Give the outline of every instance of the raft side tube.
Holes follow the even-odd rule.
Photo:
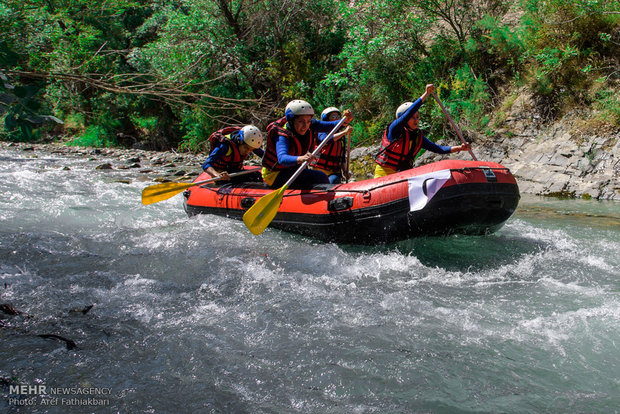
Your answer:
[[[355,244],[386,243],[426,235],[444,235],[457,233],[472,234],[483,234],[497,231],[514,212],[518,204],[520,197],[517,183],[508,169],[496,163],[484,163],[469,161],[444,161],[378,179],[371,179],[349,184],[316,186],[309,190],[286,190],[279,210],[269,227],[276,228],[312,237],[324,241]],[[243,215],[258,198],[275,190],[267,188],[264,184],[248,183],[233,186],[227,185],[219,187],[193,187],[185,193],[184,208],[189,215],[200,214],[213,214],[241,220]],[[419,172],[440,171],[442,166],[450,166],[450,177],[421,210],[410,211],[408,188],[408,179],[417,176]]]

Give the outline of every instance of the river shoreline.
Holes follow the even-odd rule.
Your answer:
[[[46,154],[85,158],[92,162],[96,170],[136,170],[142,177],[140,181],[164,182],[171,181],[190,181],[194,179],[202,172],[201,165],[205,158],[203,154],[180,153],[173,151],[149,151],[137,149],[99,148],[69,146],[57,143],[38,144],[24,143],[0,142],[0,149],[11,150],[22,153],[30,157],[38,157]]]
[[[538,135],[534,132],[526,132],[520,137],[513,137],[481,144],[474,143],[473,147],[478,159],[498,162],[509,168],[517,180],[522,194],[568,198],[576,198],[620,201],[620,144],[619,133],[601,137],[582,137],[581,145],[575,145],[570,135],[562,129],[556,129],[545,135]],[[174,151],[151,151],[135,149],[75,147],[57,143],[44,144],[0,142],[0,148],[37,156],[41,153],[58,154],[73,157],[85,157],[94,162],[96,170],[117,170],[136,169],[143,177],[141,181],[165,182],[170,181],[192,181],[202,172],[201,165],[207,154],[181,153]],[[372,177],[374,166],[373,156],[377,147],[359,147],[351,151],[351,169],[354,179],[359,180]],[[432,162],[447,157],[426,152],[415,164],[422,164]],[[450,154],[454,158],[469,159],[469,153]],[[254,159],[251,163],[258,164],[260,160]]]

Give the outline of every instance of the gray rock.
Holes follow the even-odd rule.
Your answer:
[[[112,164],[110,163],[103,163],[105,164],[101,164],[94,168],[97,170],[109,170],[113,169]]]

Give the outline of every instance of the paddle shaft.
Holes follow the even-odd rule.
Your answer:
[[[351,141],[351,134],[350,131],[347,135],[347,148],[346,167],[346,181],[348,184],[350,172],[350,161]]]
[[[345,122],[346,118],[342,118],[340,121],[328,135],[317,147],[312,153],[313,157],[317,155],[324,146],[332,139],[333,135],[337,132],[344,122]],[[306,160],[281,188],[286,189],[294,181],[309,164]]]
[[[259,171],[261,167],[257,168],[245,170],[238,172],[229,174],[229,177],[234,177],[243,175]],[[222,180],[222,178],[220,177],[215,177],[210,179],[202,181],[192,183],[192,186],[200,185],[215,181]]]
[[[463,144],[467,145],[462,135],[460,130],[455,123],[438,97],[434,92],[431,92],[434,98],[440,106],[447,118]],[[477,161],[476,157],[470,148],[468,151],[474,160]]]
[[[145,206],[151,204],[171,198],[182,191],[191,187],[223,179],[219,177],[215,177],[210,179],[197,182],[188,183],[184,182],[169,182],[152,185],[145,188],[142,192],[142,202]],[[257,172],[261,168],[257,168],[253,169],[245,170],[235,173],[228,175],[231,177]]]

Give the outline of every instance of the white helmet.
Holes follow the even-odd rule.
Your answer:
[[[324,121],[328,120],[328,117],[330,113],[336,112],[341,115],[341,111],[338,108],[334,107],[329,107],[325,109],[324,109],[321,115],[321,120]]]
[[[398,107],[396,111],[396,119],[397,119],[404,114],[411,105],[413,105],[413,102],[405,102]]]
[[[246,125],[241,129],[240,133],[244,142],[251,147],[255,149],[261,147],[263,143],[263,139],[261,131],[257,127],[253,125]]]
[[[292,121],[295,116],[306,115],[314,115],[314,111],[311,105],[307,102],[303,100],[293,100],[287,104],[285,111],[285,116],[288,122],[292,122]]]

